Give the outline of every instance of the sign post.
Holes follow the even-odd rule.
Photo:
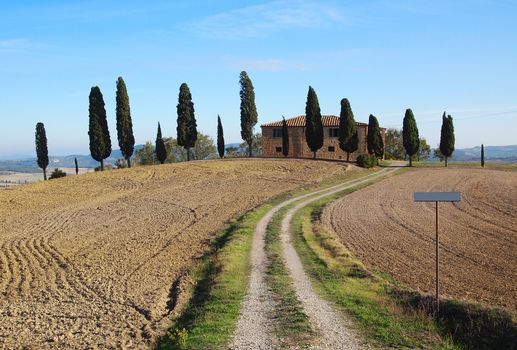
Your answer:
[[[457,202],[461,201],[461,192],[414,192],[414,202],[435,202],[435,234],[436,250],[435,254],[436,258],[435,265],[436,274],[435,283],[436,283],[435,288],[436,310],[438,314],[439,308],[439,246],[438,223],[438,202]]]

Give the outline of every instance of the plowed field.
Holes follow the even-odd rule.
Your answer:
[[[324,212],[323,221],[337,233],[345,245],[358,257],[369,266],[388,273],[398,280],[424,292],[434,292],[435,226],[435,203],[413,203],[413,191],[460,191],[463,197],[460,203],[443,203],[439,205],[441,288],[441,295],[492,305],[502,306],[517,311],[517,172],[480,169],[457,169],[418,169],[387,179],[369,187],[346,196],[330,205]]]
[[[25,346],[39,348],[147,348],[154,337],[168,322],[185,282],[185,273],[196,259],[206,252],[209,240],[234,216],[259,205],[270,197],[305,184],[317,183],[323,179],[344,173],[346,167],[336,163],[293,160],[235,160],[196,162],[135,168],[74,176],[20,187],[0,193],[0,344],[6,348],[21,348]]]

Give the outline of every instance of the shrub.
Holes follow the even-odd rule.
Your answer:
[[[119,169],[128,168],[128,164],[126,159],[122,158],[118,158],[115,164],[115,165],[117,169]]]
[[[371,168],[377,165],[378,163],[378,161],[376,157],[372,155],[362,154],[360,154],[357,158],[357,160],[356,161],[359,166],[366,168]]]
[[[65,175],[67,174],[63,171],[57,168],[55,168],[55,169],[51,174],[49,178],[49,179],[53,179],[63,177],[67,176]]]
[[[504,349],[513,350],[517,349],[517,325],[508,312],[502,309],[487,307],[476,304],[462,302],[451,300],[440,300],[440,307],[438,315],[435,314],[435,301],[433,296],[420,294],[419,292],[394,288],[388,292],[404,307],[410,309],[423,311],[431,317],[435,317],[436,322],[442,334],[451,337],[455,343],[460,344],[467,350],[491,350]]]

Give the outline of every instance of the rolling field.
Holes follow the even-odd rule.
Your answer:
[[[182,291],[188,283],[187,271],[207,250],[209,241],[233,217],[280,193],[344,173],[346,167],[338,163],[295,160],[234,160],[183,163],[92,173],[28,185],[0,192],[0,343],[7,348],[33,347],[38,348],[145,348],[162,329],[167,326],[177,303],[182,301]]]
[[[369,267],[389,273],[398,281],[424,292],[434,293],[435,231],[435,203],[413,203],[413,191],[461,191],[463,200],[457,204],[441,203],[439,207],[440,223],[440,275],[441,295],[448,297],[504,307],[513,312],[517,312],[517,172],[482,169],[460,169],[429,168],[414,170],[388,179],[351,194],[329,205],[324,211],[323,222],[336,232],[344,244]]]

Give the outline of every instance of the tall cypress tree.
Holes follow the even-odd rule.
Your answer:
[[[483,143],[481,146],[481,165],[484,169],[485,162],[484,147]]]
[[[190,161],[190,148],[194,147],[197,140],[197,125],[194,113],[194,106],[188,84],[184,83],[180,87],[177,109],[177,143],[185,148],[187,152],[187,160]]]
[[[446,112],[443,113],[442,120],[441,135],[440,139],[440,143],[439,147],[441,152],[445,158],[445,166],[448,167],[448,158],[451,157],[454,151],[455,143],[454,128],[453,123],[453,119],[450,115],[446,116]]]
[[[163,164],[167,158],[167,153],[164,141],[162,137],[162,133],[160,123],[158,123],[158,125],[155,149],[156,156],[161,165],[162,164]]]
[[[417,154],[420,145],[419,134],[415,118],[411,109],[406,109],[405,115],[403,121],[403,128],[402,132],[403,140],[403,145],[409,158],[409,166],[412,167],[412,159],[413,155]]]
[[[384,146],[378,121],[376,117],[370,114],[369,118],[367,144],[367,148],[369,153],[376,156],[378,158],[382,158],[384,151]]]
[[[92,158],[100,162],[101,170],[104,170],[103,160],[111,155],[111,141],[107,122],[105,106],[102,94],[100,90],[96,85],[91,90],[89,97],[89,128],[90,150]]]
[[[77,176],[79,171],[79,170],[77,158],[75,156],[74,160],[75,164],[75,170]]]
[[[220,158],[223,158],[225,153],[225,145],[223,129],[220,117],[218,114],[217,131],[217,147]]]
[[[39,167],[43,169],[44,180],[47,180],[46,172],[46,168],[48,167],[49,162],[48,153],[47,140],[45,128],[43,123],[39,122],[36,125],[35,139],[37,159],[37,163]]]
[[[245,71],[240,72],[240,84],[241,88],[240,93],[240,97],[241,101],[240,106],[241,128],[241,136],[244,141],[247,142],[249,151],[249,156],[252,157],[253,129],[257,121],[258,117],[255,102],[255,97],[254,88],[251,80]]]
[[[349,155],[357,150],[359,141],[357,127],[352,110],[348,99],[344,98],[341,101],[341,105],[339,129],[339,145],[342,150],[347,152],[347,163],[349,160]]]
[[[315,160],[317,150],[323,146],[324,137],[323,133],[323,129],[321,113],[317,96],[315,91],[310,85],[309,87],[306,105],[306,123],[305,132],[306,140],[307,144],[313,153],[313,157]]]
[[[117,130],[119,146],[122,154],[127,161],[129,169],[131,166],[130,158],[133,154],[135,141],[133,133],[131,114],[130,113],[129,99],[125,83],[122,77],[117,78],[116,103],[116,110]]]
[[[289,153],[289,138],[287,122],[286,123],[285,117],[283,117],[282,126],[282,152],[285,158],[286,157],[287,157]]]

